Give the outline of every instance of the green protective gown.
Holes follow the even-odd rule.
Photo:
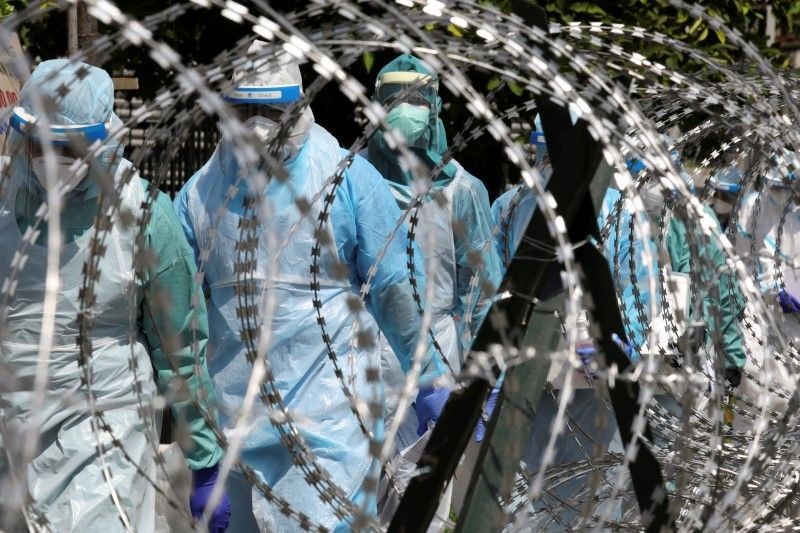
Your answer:
[[[139,282],[140,290],[144,291],[137,319],[145,338],[159,389],[163,392],[176,376],[185,379],[189,394],[216,420],[217,416],[214,389],[206,367],[205,354],[208,332],[207,313],[204,299],[200,293],[193,313],[192,306],[192,293],[195,289],[194,281],[196,269],[193,253],[186,240],[170,200],[164,193],[159,192],[150,212],[150,219],[145,230],[144,237],[153,261],[144,273],[144,280]],[[223,452],[199,410],[187,399],[172,403],[172,411],[177,423],[186,429],[189,439],[178,439],[185,454],[190,469],[196,470],[213,466],[219,462]],[[61,215],[62,229],[66,243],[74,241],[92,227],[97,205],[95,197],[75,203],[67,203]],[[37,193],[21,188],[15,200],[18,226],[23,233],[36,219],[35,213],[41,203]],[[37,245],[47,245],[47,222],[42,220]],[[197,342],[199,366],[195,366],[196,358],[191,346],[194,338]],[[146,191],[150,186],[145,180],[141,180]],[[196,317],[196,326],[194,334],[191,325]]]
[[[703,269],[699,274],[703,284],[716,282],[719,288],[719,301],[708,291],[704,292],[702,307],[707,336],[717,329],[714,318],[716,306],[721,320],[718,330],[721,335],[721,341],[725,354],[725,367],[743,369],[746,358],[739,327],[740,317],[740,296],[735,276],[726,264],[724,252],[717,242],[712,242],[707,246],[702,246],[707,236],[699,234],[702,230],[699,226],[695,226],[696,235],[691,236],[691,243],[701,243],[701,248],[695,251],[695,256],[700,255],[713,264],[713,271]],[[668,252],[673,272],[687,274],[691,274],[692,262],[692,251],[690,247],[690,238],[686,224],[674,214],[670,219],[666,240],[666,248]],[[708,206],[704,210],[719,223],[715,214]]]

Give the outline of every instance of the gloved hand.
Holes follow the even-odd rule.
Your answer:
[[[792,295],[784,289],[779,292],[779,301],[781,308],[784,313],[796,313],[800,312],[800,302]]]
[[[190,498],[190,509],[193,517],[200,520],[202,517],[214,486],[218,478],[219,466],[218,464],[211,467],[198,470],[193,472],[193,489]],[[209,533],[224,533],[228,526],[230,521],[231,511],[231,505],[227,494],[223,491],[223,497],[211,515],[209,523]]]
[[[597,379],[597,374],[591,370],[591,363],[596,355],[597,355],[597,351],[594,346],[589,345],[576,348],[576,352],[580,358],[582,364],[586,370],[593,379]]]
[[[424,387],[419,390],[414,405],[419,423],[417,432],[418,436],[422,436],[428,429],[428,423],[437,421],[450,394],[451,390],[446,388]]]
[[[486,430],[486,425],[491,417],[498,398],[499,392],[499,388],[492,388],[488,397],[483,411],[477,425],[475,433],[475,439],[479,444],[484,439]]]

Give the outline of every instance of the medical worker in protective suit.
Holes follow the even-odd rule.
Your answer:
[[[724,379],[729,386],[737,387],[741,380],[741,372],[746,359],[740,331],[740,299],[736,277],[726,263],[726,256],[721,246],[710,237],[696,221],[689,222],[685,208],[677,203],[679,199],[676,192],[665,195],[663,189],[658,187],[657,180],[653,179],[641,191],[642,200],[649,217],[658,227],[666,227],[666,233],[660,246],[666,253],[664,271],[678,287],[682,282],[688,287],[690,278],[699,282],[699,286],[688,288],[680,294],[681,301],[672,301],[672,318],[677,324],[679,334],[691,334],[685,329],[694,311],[690,309],[689,295],[693,293],[702,296],[701,316],[705,326],[702,334],[696,336],[693,349],[698,350],[704,345],[711,346],[711,339],[718,333],[722,350]],[[680,365],[683,355],[676,352],[677,345],[669,347],[665,337],[652,350],[660,349],[665,351],[673,364]],[[673,148],[670,152],[670,156],[679,169],[689,191],[696,192],[692,178],[684,171],[678,151]],[[722,227],[711,206],[704,206],[705,213],[721,232]],[[707,364],[709,373],[714,373],[714,362],[709,360]],[[663,136],[666,144],[671,146],[674,142],[667,136]],[[666,205],[667,220],[662,219]],[[714,316],[721,317],[718,324]],[[715,350],[707,353],[713,356]]]
[[[53,59],[40,63],[22,88],[20,104],[11,116],[0,206],[3,244],[0,248],[0,277],[16,282],[16,290],[8,293],[0,361],[16,381],[16,388],[4,392],[0,411],[5,427],[39,440],[26,468],[14,463],[22,458],[13,439],[0,443],[6,451],[0,461],[1,499],[6,506],[27,492],[29,517],[55,531],[121,531],[124,524],[136,531],[153,531],[157,444],[154,403],[158,388],[186,388],[189,395],[173,403],[173,413],[191,437],[184,450],[195,483],[190,505],[194,516],[202,515],[222,452],[206,420],[216,421],[215,398],[204,360],[208,320],[202,299],[193,307],[195,269],[192,254],[167,196],[156,192],[140,242],[138,220],[146,220],[142,207],[150,186],[122,156],[122,123],[113,111],[113,83],[105,71],[85,64]],[[53,209],[50,193],[60,194],[60,240],[59,277],[43,405],[35,409],[34,382],[46,322],[47,264],[52,243],[47,223],[39,214]],[[210,518],[211,531],[224,531],[230,510],[226,497]],[[115,206],[105,240],[94,222],[99,212],[108,212]],[[91,298],[89,329],[81,331],[79,317],[82,298]],[[83,290],[92,261],[98,261],[92,296]],[[83,356],[92,367],[88,386],[83,380]],[[152,262],[134,267],[135,253],[152,257]],[[113,186],[120,193],[118,206],[103,191]],[[20,498],[15,509],[4,509],[4,518],[19,511]],[[24,269],[19,261],[17,253],[25,256]],[[83,349],[76,344],[82,334]]]
[[[656,271],[647,269],[642,259],[645,245],[639,240],[632,242],[630,237],[634,220],[626,209],[622,208],[620,192],[611,185],[606,191],[598,221],[601,232],[606,224],[613,223],[602,249],[611,267],[615,285],[621,293],[622,312],[626,319],[626,337],[630,340],[631,358],[634,362],[639,360],[638,350],[644,343],[644,332],[650,305],[650,294],[647,278]],[[536,197],[534,192],[523,183],[509,189],[495,200],[491,207],[494,222],[499,226],[495,236],[495,245],[505,270],[512,258],[536,209]],[[547,183],[552,175],[552,165],[539,114],[534,119],[535,129],[531,135],[530,141],[533,146],[534,165]],[[635,271],[631,273],[629,258],[633,252]],[[577,120],[577,116],[570,112],[573,125]],[[655,249],[653,243],[647,243],[652,254]],[[636,281],[635,286],[629,282],[633,277]],[[617,216],[611,216],[616,210]]]
[[[743,198],[740,208],[731,219],[730,237],[735,251],[744,261],[748,274],[752,276],[775,323],[775,327],[760,318],[750,306],[746,306],[743,331],[749,354],[740,393],[752,399],[757,406],[761,405],[760,397],[765,389],[770,390],[768,407],[777,415],[783,412],[795,386],[792,369],[795,365],[790,359],[798,359],[797,348],[800,337],[800,330],[797,326],[800,309],[800,286],[796,267],[800,253],[797,243],[797,204],[791,188],[797,186],[792,169],[800,166],[796,154],[784,151],[780,162],[775,157],[765,172],[759,178],[755,189]],[[787,351],[777,351],[779,334],[789,343]]]
[[[729,427],[733,423],[735,401],[730,393],[741,383],[746,354],[740,329],[740,298],[738,290],[738,279],[726,262],[726,255],[721,245],[706,228],[710,222],[720,232],[722,228],[711,206],[704,206],[705,220],[701,221],[690,216],[686,200],[672,187],[659,186],[659,180],[651,175],[640,191],[645,210],[653,224],[664,282],[670,292],[659,291],[659,314],[652,323],[647,351],[664,369],[689,367],[705,378],[705,385],[699,391],[706,394],[698,402],[706,403],[710,394],[720,386],[724,404],[724,421]],[[669,414],[662,426],[667,429],[680,422],[685,414],[681,403],[684,396],[684,385],[657,389],[654,401]],[[670,149],[670,156],[689,193],[697,193],[693,180],[683,168],[681,157],[670,137],[662,135],[664,142]],[[673,449],[672,432],[668,429],[655,437],[655,443],[670,453]],[[667,483],[668,490],[674,490],[676,481],[670,478]],[[634,168],[639,162],[631,162]]]
[[[767,300],[775,311],[780,307],[781,313],[776,313],[780,331],[797,347],[800,341],[800,269],[798,265],[800,257],[800,208],[794,200],[790,200],[785,206],[785,219],[772,227],[764,239],[762,251],[759,255],[760,264],[759,273],[760,288],[768,296]],[[769,187],[786,190],[795,187],[793,175],[787,180],[771,179]]]
[[[230,430],[236,422],[252,370],[240,332],[243,326],[237,307],[237,246],[245,196],[262,195],[274,215],[259,222],[259,236],[274,232],[280,248],[274,248],[262,237],[254,247],[256,272],[276,306],[271,319],[271,341],[265,352],[276,385],[289,412],[296,415],[298,434],[323,470],[350,500],[362,505],[365,479],[371,464],[367,441],[345,395],[328,351],[336,353],[346,382],[355,377],[357,396],[368,365],[379,368],[365,343],[350,347],[355,338],[353,304],[364,282],[370,280],[366,308],[392,347],[404,372],[409,369],[421,322],[409,282],[403,236],[389,237],[401,214],[385,182],[367,161],[356,155],[337,184],[326,184],[348,153],[322,126],[315,124],[311,109],[305,106],[290,118],[287,110],[302,97],[302,82],[298,64],[264,53],[265,45],[257,41],[233,76],[234,89],[226,96],[265,153],[276,137],[281,144],[278,155],[284,174],[280,180],[264,165],[270,177],[264,189],[250,192],[246,173],[235,156],[232,140],[224,136],[210,160],[186,184],[174,201],[183,227],[199,258],[205,258],[205,282],[209,291],[212,354],[208,363],[220,400],[222,426]],[[242,459],[273,491],[316,525],[332,529],[349,527],[345,520],[336,517],[336,504],[319,493],[287,450],[288,443],[271,423],[267,408],[259,403],[245,426]],[[234,512],[231,526],[237,530],[288,531],[301,529],[300,523],[282,514],[280,504],[271,504],[257,487],[250,487],[239,472],[232,472],[231,490]],[[421,366],[424,378],[440,374],[445,368],[428,355]],[[329,233],[314,265],[315,236],[320,219]],[[281,118],[295,120],[286,140],[276,136]],[[303,217],[297,206],[318,196]],[[326,220],[322,213],[326,196],[333,201]],[[385,258],[376,259],[387,244]]]
[[[422,197],[416,214],[415,239],[427,259],[434,258],[436,266],[427,282],[435,284],[433,300],[424,303],[431,306],[433,315],[432,333],[436,341],[437,356],[444,359],[452,372],[458,374],[473,338],[489,308],[493,294],[485,294],[479,289],[487,284],[496,288],[501,280],[501,264],[492,245],[492,221],[488,194],[484,185],[452,158],[441,166],[448,147],[444,125],[439,116],[442,104],[438,91],[438,78],[416,57],[404,53],[388,63],[378,72],[373,100],[387,110],[387,123],[403,135],[408,147],[429,170],[439,169],[438,173],[431,177],[431,187]],[[386,180],[400,208],[407,211],[421,191],[412,174],[401,166],[397,151],[391,149],[385,140],[383,131],[379,130],[370,139],[367,149],[362,152]],[[387,387],[387,419],[391,421],[394,414],[395,397],[402,386],[403,374],[384,342],[382,353],[382,378]],[[424,424],[419,424],[412,411],[399,430],[397,444],[400,449],[407,447],[428,429]],[[429,390],[422,394],[444,400],[448,392]],[[478,284],[469,284],[475,277]]]
[[[617,453],[623,452],[612,412],[599,400],[590,379],[589,365],[598,352],[589,333],[587,314],[582,310],[578,317],[577,355],[584,366],[573,379],[573,398],[567,410],[569,426],[559,436],[555,444],[555,454],[550,465],[556,467],[590,459],[594,446],[601,446],[606,450]],[[512,258],[536,209],[536,194],[523,183],[511,188],[495,200],[491,207],[497,229],[495,244],[506,269]],[[620,200],[620,192],[610,186],[606,192],[598,219],[601,230],[609,222],[613,223],[603,248],[612,270],[616,262],[623,272],[613,278],[623,295],[622,302],[627,313],[636,307],[629,280],[629,253],[641,253],[641,245],[631,246],[629,235],[630,215],[623,210],[613,217],[616,205]],[[534,524],[535,529],[548,530],[559,524],[568,524],[581,513],[573,511],[580,506],[581,491],[587,488],[588,476],[576,475],[550,489],[533,505],[535,513]],[[550,428],[558,409],[558,395],[563,385],[565,372],[573,371],[571,366],[554,364],[547,378],[553,389],[546,390],[539,402],[533,425],[534,429],[522,460],[528,472],[535,472],[540,469],[541,459],[549,439],[549,432],[541,428]],[[537,114],[534,120],[535,129],[530,138],[534,157],[533,164],[547,183],[552,175],[552,165],[540,118]],[[636,261],[636,278],[641,292],[639,296],[642,302],[647,302],[648,294],[646,287],[647,271],[638,255]],[[604,475],[606,482],[597,489],[601,492],[609,490],[614,481],[616,470],[610,470]],[[634,336],[643,330],[636,317],[628,315],[633,328],[627,333]],[[638,359],[638,353],[624,348],[632,359]],[[598,419],[605,417],[606,425],[598,428]],[[607,501],[603,506],[620,506],[617,502]],[[565,343],[561,342],[558,349],[563,352]],[[599,514],[604,511],[598,507],[593,513]],[[553,517],[546,509],[554,511],[557,521]],[[611,518],[620,512],[611,510]],[[573,124],[578,120],[571,113]],[[512,502],[512,508],[519,502]],[[570,502],[567,507],[562,502]]]

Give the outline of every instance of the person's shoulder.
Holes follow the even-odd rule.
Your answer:
[[[220,147],[218,146],[206,163],[191,176],[183,185],[176,195],[175,200],[175,204],[182,203],[188,203],[188,199],[190,195],[198,195],[203,198],[212,193],[219,196],[231,182],[231,177],[226,175],[223,171],[219,160],[220,156]]]
[[[518,194],[520,190],[520,186],[514,186],[506,191],[495,199],[495,200],[492,204],[492,208],[493,212],[500,212],[506,208],[511,202],[514,196]]]
[[[453,160],[457,170],[452,182],[454,202],[460,205],[463,201],[473,206],[484,205],[489,208],[489,200],[488,191],[482,181],[470,173],[459,163]]]
[[[488,193],[484,184],[481,180],[472,174],[454,159],[452,161],[455,165],[457,169],[454,179],[454,181],[459,188],[467,189],[473,192],[489,194]]]
[[[151,204],[151,218],[154,222],[157,220],[176,219],[176,216],[172,201],[168,195],[161,190],[156,188],[155,198]],[[155,186],[155,185],[146,179],[139,176],[136,178],[141,186],[144,193],[145,198]]]
[[[373,189],[377,186],[385,185],[383,177],[377,169],[364,157],[359,152],[353,155],[344,175],[344,180],[353,188],[358,191],[368,191]],[[343,160],[351,154],[348,149],[339,147],[339,157]]]
[[[360,153],[354,155],[350,168],[355,173],[366,176],[369,179],[378,180],[382,180],[383,178],[378,170],[364,157]]]

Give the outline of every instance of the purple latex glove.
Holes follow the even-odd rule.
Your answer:
[[[417,432],[418,436],[421,436],[427,431],[428,423],[437,421],[450,394],[450,389],[445,388],[423,387],[419,391],[414,404],[419,423]]]
[[[190,499],[190,509],[193,517],[201,520],[214,486],[218,478],[219,464],[211,467],[198,470],[193,472],[193,489]],[[211,515],[209,523],[209,533],[224,533],[230,523],[231,507],[227,493],[223,492],[223,497]]]
[[[475,433],[475,440],[480,443],[484,439],[486,431],[486,426],[491,417],[496,404],[499,393],[499,389],[493,387],[488,397],[483,411],[477,425]]]
[[[781,308],[784,313],[796,313],[800,312],[800,302],[792,295],[784,289],[779,292],[779,301]]]

